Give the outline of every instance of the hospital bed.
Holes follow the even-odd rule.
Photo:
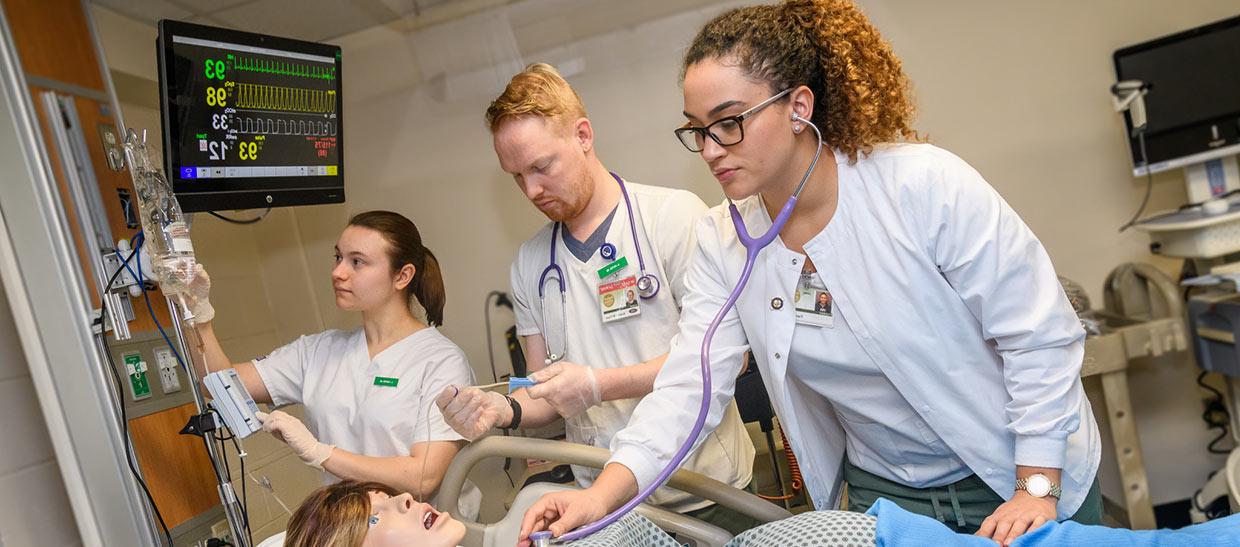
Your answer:
[[[927,536],[922,534],[938,535],[939,545],[971,545],[976,538],[952,533],[920,517],[905,513],[879,527],[877,516],[839,511],[818,511],[802,514],[795,517],[780,507],[750,494],[693,472],[681,471],[672,477],[670,485],[722,504],[765,522],[782,521],[777,525],[749,531],[727,545],[732,538],[726,531],[695,519],[643,504],[635,510],[641,517],[631,516],[576,544],[585,547],[647,547],[663,545],[664,532],[676,534],[678,542],[688,539],[701,546],[720,547],[778,547],[807,544],[873,545],[875,541],[885,544],[922,545]],[[599,468],[607,461],[608,451],[592,447],[545,440],[496,436],[484,439],[462,450],[453,461],[441,486],[440,506],[450,507],[457,503],[465,478],[473,467],[487,458],[522,457],[538,458]],[[467,534],[463,542],[464,547],[510,546],[515,542],[524,512],[544,494],[571,489],[568,485],[536,483],[523,488],[504,517],[492,525],[466,522]],[[1214,521],[1217,529],[1203,534],[1133,537],[1121,529],[1115,530],[1113,540],[1146,544],[1207,546],[1231,541],[1240,530],[1240,516],[1234,516],[1226,523]],[[1240,509],[1240,450],[1230,455],[1224,474],[1233,511]],[[259,543],[258,547],[278,547],[283,544],[284,534],[280,533]],[[1040,538],[1030,536],[1030,545],[1056,544],[1059,535]],[[840,534],[839,539],[820,540],[822,531]],[[894,505],[889,503],[887,517],[893,517]]]
[[[611,453],[601,448],[549,440],[514,437],[491,436],[469,445],[457,454],[447,471],[440,488],[439,503],[441,507],[455,507],[467,475],[478,463],[489,458],[533,458],[601,469],[609,459]],[[747,492],[692,471],[680,470],[670,478],[669,486],[712,501],[764,522],[771,522],[792,516],[787,510]],[[543,483],[536,483],[522,489],[503,518],[492,524],[465,522],[467,533],[462,545],[466,547],[508,547],[514,543],[525,511],[544,494],[573,487]],[[698,520],[649,505],[643,504],[636,510],[662,529],[682,539],[692,539],[697,545],[705,547],[722,547],[732,538],[731,534],[717,527]]]

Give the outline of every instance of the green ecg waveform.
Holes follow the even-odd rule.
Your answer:
[[[233,68],[238,71],[301,77],[315,79],[332,80],[336,79],[335,67],[329,67],[310,65],[298,63],[240,56],[236,56],[233,60]]]

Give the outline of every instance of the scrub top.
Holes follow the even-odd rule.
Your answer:
[[[464,440],[446,422],[434,402],[434,397],[449,385],[473,385],[473,375],[463,351],[433,326],[416,331],[371,358],[362,328],[350,331],[332,330],[304,336],[253,361],[276,407],[301,403],[305,406],[306,425],[320,441],[354,453],[374,457],[409,456],[412,445],[423,442]],[[481,494],[468,482],[461,498],[460,514],[467,517],[476,516]],[[326,484],[340,479],[324,472]]]
[[[599,248],[585,261],[571,254],[562,237],[556,237],[557,261],[566,276],[567,306],[565,323],[558,285],[552,280],[545,285],[545,300],[538,297],[540,274],[550,263],[551,223],[523,244],[512,266],[511,277],[518,335],[542,334],[552,352],[560,353],[567,337],[566,361],[598,368],[618,368],[642,362],[668,352],[678,331],[681,298],[685,291],[683,281],[695,243],[694,229],[707,207],[691,192],[626,182],[647,273],[658,276],[662,287],[653,299],[639,299],[639,314],[605,323],[600,305],[600,286],[641,274],[627,207],[622,196],[603,240],[617,249],[612,261],[601,256]],[[754,449],[734,404],[727,404],[725,418],[716,430],[706,435],[701,447],[686,458],[683,467],[741,489],[751,482]],[[613,435],[626,426],[640,398],[604,402],[589,409],[584,415],[565,421],[568,441],[610,449]],[[709,505],[707,501],[664,487],[654,493],[650,502],[683,513]],[[598,474],[597,470],[573,466],[579,485],[587,488]],[[621,257],[628,265],[604,280],[598,271]],[[547,324],[543,324],[544,304]]]

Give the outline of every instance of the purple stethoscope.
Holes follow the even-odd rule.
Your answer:
[[[552,352],[548,336],[546,347],[545,364],[549,365],[564,359],[567,351],[567,323],[566,280],[562,268],[557,264],[556,249],[557,237],[563,223],[557,221],[552,228],[549,265],[542,271],[539,280],[539,291],[540,305],[544,328],[548,325],[546,316],[545,287],[550,273],[555,273],[554,279],[559,288],[563,313],[561,315],[562,332],[565,336],[562,351],[558,353]],[[618,184],[625,202],[633,240],[637,255],[639,268],[639,276],[636,281],[637,294],[643,299],[649,299],[656,296],[660,288],[660,282],[657,276],[647,272],[636,229],[636,223],[629,194],[623,181],[616,173],[609,172]],[[616,260],[616,247],[610,243],[604,243],[600,248],[600,255],[607,260]]]
[[[788,199],[767,231],[759,237],[750,236],[740,213],[734,203],[729,198],[729,211],[739,239],[746,250],[746,262],[738,281],[721,309],[711,322],[705,334],[701,347],[702,399],[697,419],[683,444],[655,480],[627,503],[598,521],[582,527],[556,538],[557,542],[573,541],[590,535],[617,521],[628,512],[647,499],[658,487],[662,486],[681,464],[690,451],[701,432],[708,414],[712,386],[709,355],[714,335],[727,313],[733,308],[749,279],[760,251],[772,242],[788,221],[801,192],[815,169],[824,144],[821,132],[815,124],[793,113],[792,120],[803,122],[813,129],[818,139],[817,149],[812,161],[794,192]]]

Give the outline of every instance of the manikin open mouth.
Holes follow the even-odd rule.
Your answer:
[[[437,519],[439,515],[432,511],[428,511],[423,520],[424,527],[429,530]]]

